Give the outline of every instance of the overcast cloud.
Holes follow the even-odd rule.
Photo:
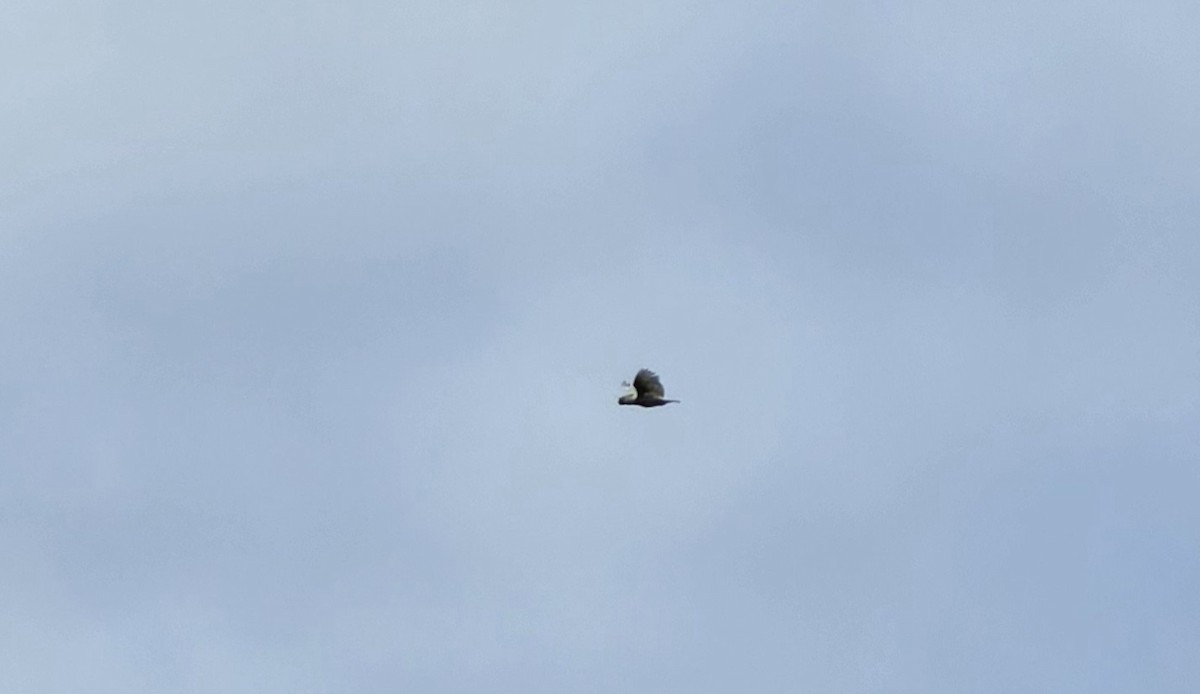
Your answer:
[[[560,2],[15,2],[0,11],[0,670],[0,690],[15,692],[1193,692],[1200,675],[1200,288],[1200,10],[1188,2],[817,3]],[[617,407],[620,384],[642,366],[657,369],[678,405],[652,410]]]

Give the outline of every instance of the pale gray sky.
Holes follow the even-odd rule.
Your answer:
[[[18,692],[569,692],[1190,692],[1200,677],[1200,217],[1200,11],[1191,3],[702,3],[220,2],[197,5],[17,0],[0,12],[0,590],[0,690]],[[654,410],[618,407],[619,383],[652,366],[682,404]]]

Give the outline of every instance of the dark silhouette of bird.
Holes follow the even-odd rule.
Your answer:
[[[632,385],[627,382],[622,383],[627,387],[631,387],[635,392],[620,397],[617,402],[621,405],[635,405],[643,407],[653,407],[680,402],[675,400],[666,399],[664,389],[658,376],[650,370],[643,368],[637,372]]]

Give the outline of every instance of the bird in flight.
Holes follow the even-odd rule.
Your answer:
[[[621,405],[635,405],[643,407],[653,407],[680,402],[676,400],[665,399],[665,391],[658,376],[650,370],[643,368],[637,372],[632,385],[628,382],[623,382],[624,387],[631,387],[634,392],[620,397],[617,402]]]

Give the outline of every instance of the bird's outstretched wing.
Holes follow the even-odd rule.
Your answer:
[[[662,397],[666,394],[657,374],[647,369],[640,369],[636,375],[634,380],[633,385],[639,396],[644,395],[653,395]]]

